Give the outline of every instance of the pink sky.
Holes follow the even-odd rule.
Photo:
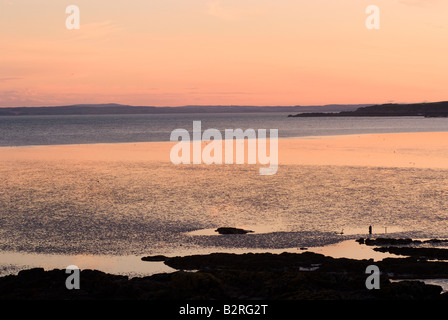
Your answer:
[[[105,1],[0,0],[0,106],[45,106],[81,103],[118,103],[136,105],[175,106],[192,104],[209,105],[231,104],[250,105],[302,105],[437,101],[447,100],[448,48],[448,2],[444,0],[269,0],[155,0]],[[381,30],[369,30],[365,27],[366,7],[372,4],[381,8]],[[65,7],[73,4],[81,9],[81,30],[67,30]]]

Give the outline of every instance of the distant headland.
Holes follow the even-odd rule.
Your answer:
[[[289,115],[289,117],[385,117],[408,116],[435,117],[448,117],[448,101],[441,102],[424,103],[404,104],[387,104],[364,106],[353,111],[327,112],[326,113],[322,112],[300,113],[295,115]]]

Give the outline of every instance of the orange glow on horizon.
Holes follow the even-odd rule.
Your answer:
[[[448,5],[445,1],[405,0],[400,1],[378,0],[374,1],[381,11],[381,30],[367,30],[365,9],[371,1],[328,0],[306,1],[231,0],[165,1],[134,1],[130,4],[80,0],[81,30],[67,30],[65,25],[67,1],[25,1],[4,1],[0,3],[0,42],[4,44],[0,53],[0,107],[63,105],[81,103],[115,103],[156,106],[207,105],[304,105],[439,101],[446,100],[446,74],[448,70],[448,27],[446,16]]]

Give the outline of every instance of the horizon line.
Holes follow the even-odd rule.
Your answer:
[[[48,106],[43,105],[39,106],[0,106],[1,109],[14,108],[47,108],[70,107],[87,107],[114,106],[129,107],[162,108],[173,108],[196,107],[243,107],[264,108],[268,107],[273,108],[277,107],[290,108],[313,107],[338,106],[365,106],[376,105],[399,104],[416,104],[431,103],[448,102],[448,100],[442,100],[440,101],[435,101],[427,102],[429,101],[411,102],[394,102],[392,101],[384,103],[332,103],[324,104],[302,105],[262,105],[230,104],[197,104],[179,105],[175,106],[171,105],[156,106],[152,105],[136,105],[117,103],[112,102],[106,103],[79,103],[63,105],[58,105]]]

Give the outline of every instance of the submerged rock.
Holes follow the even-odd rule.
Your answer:
[[[253,233],[254,231],[231,227],[221,227],[215,230],[215,231],[219,233],[220,234],[242,234]]]

